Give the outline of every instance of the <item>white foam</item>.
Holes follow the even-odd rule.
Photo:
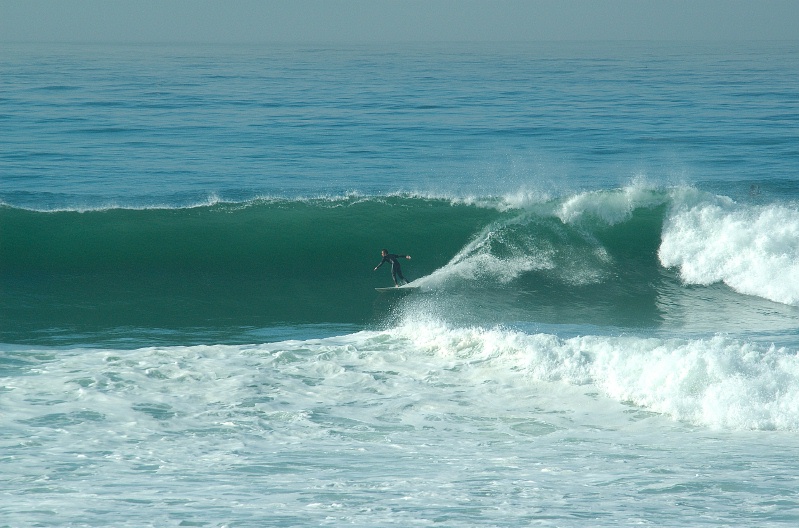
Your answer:
[[[739,205],[728,199],[719,198],[710,202],[679,204],[665,222],[659,254],[662,266],[679,268],[681,279],[688,283],[706,285],[718,282],[723,282],[740,293],[759,296],[777,302],[799,306],[799,211],[786,205],[748,206]]]
[[[714,428],[742,430],[799,430],[799,355],[788,349],[749,343],[721,336],[699,339],[673,339],[630,337],[585,336],[566,339],[550,334],[531,334],[499,328],[451,329],[436,323],[410,322],[396,331],[403,337],[411,341],[414,349],[470,363],[503,364],[508,375],[522,375],[538,381],[563,382],[573,385],[593,385],[608,397],[620,402],[630,403],[680,420]]]

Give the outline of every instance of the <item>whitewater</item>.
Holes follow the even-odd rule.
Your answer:
[[[799,448],[799,202],[797,137],[799,50],[794,43],[718,44],[566,44],[339,47],[10,46],[0,72],[0,248],[0,526],[733,526],[794,526],[799,520],[799,499],[795,463]],[[376,293],[392,282],[386,267],[373,271],[382,248],[414,258],[401,264],[418,291]]]

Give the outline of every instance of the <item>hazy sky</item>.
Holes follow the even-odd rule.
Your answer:
[[[563,40],[722,40],[799,39],[799,0],[282,0],[0,0],[0,41],[87,42],[321,42]]]

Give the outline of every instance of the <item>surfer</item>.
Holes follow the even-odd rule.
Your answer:
[[[403,284],[408,284],[408,282],[402,274],[401,267],[398,259],[401,258],[411,259],[411,255],[404,255],[390,254],[387,249],[382,249],[381,253],[382,259],[380,263],[374,268],[375,271],[381,267],[384,263],[389,262],[391,265],[391,270],[392,278],[396,287],[400,286],[398,278],[402,281]]]

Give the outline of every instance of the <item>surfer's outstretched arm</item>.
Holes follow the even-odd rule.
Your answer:
[[[392,270],[396,264],[397,265],[396,259],[401,258],[405,258],[409,260],[411,259],[411,255],[405,255],[389,254],[387,250],[383,249],[381,253],[383,257],[381,261],[374,269],[375,271],[381,267],[385,262],[392,262]]]

